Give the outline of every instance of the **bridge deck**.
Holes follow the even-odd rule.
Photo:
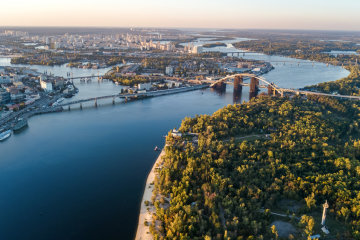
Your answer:
[[[207,88],[210,86],[208,85],[196,85],[198,86],[186,87],[163,90],[154,91],[143,93],[123,94],[117,94],[98,97],[95,97],[84,99],[73,101],[70,102],[57,105],[57,107],[62,107],[86,102],[95,101],[105,99],[118,98],[122,98],[143,97],[153,97],[172,94],[202,89]]]

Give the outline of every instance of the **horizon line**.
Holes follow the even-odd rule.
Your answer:
[[[215,28],[211,27],[159,27],[161,26],[156,27],[152,26],[153,27],[147,26],[149,27],[141,26],[90,26],[92,25],[86,26],[74,26],[50,25],[48,26],[44,25],[24,26],[18,25],[10,26],[0,25],[0,28],[97,28],[112,29],[110,28],[119,29],[129,29],[133,28],[138,29],[167,29],[180,30],[187,29],[202,30],[200,29],[207,30],[259,30],[282,31],[312,31],[345,32],[359,32],[360,34],[360,29],[358,30],[342,29],[315,29],[295,28],[291,29],[287,28],[241,28],[219,27]]]

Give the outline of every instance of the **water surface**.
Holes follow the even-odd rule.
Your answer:
[[[102,106],[96,109],[92,108],[33,117],[29,121],[29,127],[19,134],[14,135],[0,145],[1,156],[0,161],[0,239],[8,240],[27,239],[45,240],[52,239],[133,239],[136,229],[140,203],[146,178],[158,154],[153,150],[155,146],[164,146],[164,137],[171,128],[178,127],[184,117],[199,114],[210,114],[228,104],[249,99],[248,88],[244,87],[242,96],[233,96],[232,87],[228,87],[228,92],[220,94],[210,90],[197,91],[165,96],[124,104]],[[324,64],[310,64],[303,60],[298,67],[299,60],[259,54],[245,57],[272,61],[276,69],[264,76],[282,86],[295,88],[319,82],[330,81],[346,76],[349,72],[339,67],[328,67]],[[108,82],[100,83],[94,80],[87,84],[76,83],[80,90],[78,98],[98,96],[118,92],[120,87]],[[86,69],[69,69],[63,65],[54,67],[32,66],[42,72],[46,71],[65,78],[67,73],[73,71],[73,76],[97,75],[98,70]],[[9,59],[0,58],[0,65],[10,65]],[[226,50],[235,51],[230,45]],[[100,75],[109,69],[101,69]],[[286,65],[280,62],[286,60]]]

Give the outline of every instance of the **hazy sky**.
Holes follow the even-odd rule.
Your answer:
[[[0,9],[0,26],[100,26],[123,27],[190,27],[223,28],[242,28],[309,29],[360,30],[360,0],[228,0],[1,0]]]

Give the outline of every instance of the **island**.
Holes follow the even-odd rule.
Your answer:
[[[360,53],[360,46],[356,42],[340,41],[330,41],[308,38],[303,39],[293,38],[271,37],[273,38],[267,38],[256,40],[244,41],[232,44],[237,48],[250,51],[263,53],[269,55],[278,55],[301,59],[322,62],[333,65],[356,65],[360,60],[360,56],[357,54],[331,54],[331,51],[335,51],[355,53]]]
[[[214,42],[216,43],[212,43],[204,44],[203,46],[204,48],[208,48],[221,47],[226,47],[226,44],[221,42]]]
[[[360,102],[330,97],[309,95],[305,97],[296,96],[288,97],[272,97],[263,94],[247,103],[231,105],[223,108],[211,115],[203,115],[184,119],[179,129],[170,131],[166,138],[164,150],[151,171],[147,183],[141,210],[141,214],[146,214],[146,219],[140,216],[139,229],[143,223],[147,229],[141,237],[137,235],[136,239],[306,239],[314,236],[344,239],[358,239],[360,235],[360,207],[359,203],[360,151],[359,131]],[[360,67],[353,66],[348,77],[335,82],[307,87],[319,90],[328,88],[338,91],[334,86],[351,91],[346,93],[353,95],[359,95],[357,88],[347,88],[343,85],[358,86],[360,79]],[[149,201],[149,189],[153,191]]]

